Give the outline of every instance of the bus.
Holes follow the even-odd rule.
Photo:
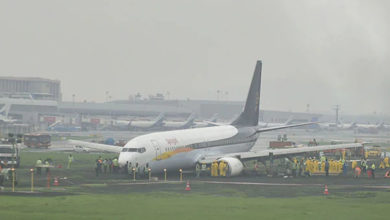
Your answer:
[[[47,134],[25,134],[24,137],[24,145],[28,147],[32,147],[39,148],[43,147],[44,148],[48,148],[51,144],[51,136]]]

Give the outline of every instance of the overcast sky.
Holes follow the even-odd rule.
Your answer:
[[[169,91],[170,98],[217,99],[217,89],[228,93],[223,99],[234,100],[245,100],[256,60],[263,59],[263,76],[261,96],[261,109],[305,111],[308,103],[312,112],[331,112],[333,105],[340,104],[343,112],[353,114],[366,113],[390,114],[390,85],[389,22],[390,1],[343,0],[259,1],[198,0],[194,1],[177,0],[171,1],[100,1],[96,0],[58,1],[11,1],[0,0],[0,76],[13,76],[41,77],[61,80],[64,100],[72,100],[72,94],[76,94],[76,101],[106,101],[106,90],[115,99],[126,99],[137,91],[145,95],[161,92],[165,94]]]

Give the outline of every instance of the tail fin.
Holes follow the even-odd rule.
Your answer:
[[[191,113],[189,117],[188,117],[186,121],[187,123],[191,123],[195,120],[196,116],[195,113]]]
[[[284,124],[287,125],[292,124],[293,119],[294,121],[294,116],[292,115],[291,114],[287,120],[286,120]]]
[[[159,114],[157,118],[156,118],[153,126],[157,126],[162,125],[165,118],[165,114],[163,112]]]
[[[259,59],[259,61],[257,61],[254,73],[250,87],[245,106],[244,110],[236,120],[235,120],[231,123],[232,125],[241,126],[257,126],[259,117],[259,101],[260,97],[261,79],[262,63]]]
[[[188,128],[194,125],[194,121],[196,117],[195,113],[191,113],[191,114],[187,119],[182,127],[184,128]]]
[[[208,121],[212,122],[216,122],[218,117],[218,113],[215,113]]]
[[[0,110],[0,114],[6,116],[4,117],[8,117],[9,112],[11,105],[12,104],[5,104]]]

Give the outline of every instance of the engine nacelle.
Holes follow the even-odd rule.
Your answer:
[[[233,157],[224,157],[217,160],[219,161],[223,161],[228,164],[228,167],[227,176],[235,176],[239,175],[243,171],[244,167],[243,163],[238,159]]]

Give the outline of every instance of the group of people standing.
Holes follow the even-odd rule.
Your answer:
[[[292,161],[291,166],[287,167],[292,170],[291,171],[292,176],[296,177],[297,176],[310,176],[315,173],[323,173],[327,176],[331,173],[339,173],[343,172],[344,175],[348,174],[347,173],[347,163],[345,160],[341,159],[337,161],[338,160],[329,160],[325,157],[321,157],[319,161],[315,158],[308,158],[299,160],[295,158]]]
[[[375,176],[375,172],[376,168],[375,162],[372,162],[370,166],[369,165],[366,159],[362,158],[360,162],[360,165],[357,164],[357,161],[353,161],[352,164],[352,169],[354,169],[354,178],[358,178],[360,177],[362,173],[367,173],[367,176],[373,178],[374,180]]]
[[[218,176],[227,176],[228,166],[228,164],[226,162],[222,161],[214,161],[211,165],[211,176],[215,177]]]
[[[118,173],[119,173],[119,164],[117,156],[111,159],[111,158],[106,159],[108,158],[103,159],[100,155],[99,157],[96,161],[96,165],[95,169],[96,173],[96,176],[98,176],[103,173],[105,174]]]

